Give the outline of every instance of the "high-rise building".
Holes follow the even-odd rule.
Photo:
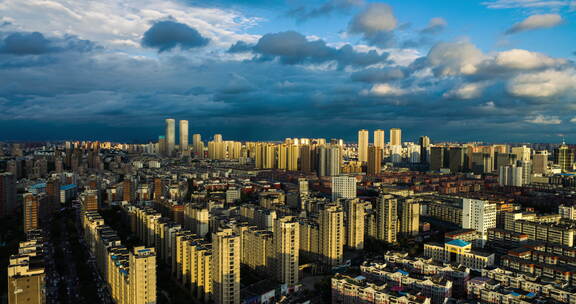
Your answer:
[[[467,229],[475,229],[483,240],[487,240],[487,233],[488,229],[496,227],[496,204],[488,202],[488,201],[464,198],[463,200],[462,223],[462,228]]]
[[[166,155],[171,156],[173,156],[175,147],[175,120],[173,119],[167,119],[165,120],[166,126],[165,134],[166,144]]]
[[[300,178],[298,179],[299,189],[299,193],[300,197],[308,196],[309,194],[309,183],[308,179],[304,178]]]
[[[419,231],[420,219],[420,203],[412,199],[403,199],[398,204],[398,208],[400,224],[399,234],[405,236],[414,236],[418,235]]]
[[[574,154],[573,150],[568,147],[564,142],[559,148],[555,149],[554,152],[554,160],[555,164],[559,165],[562,171],[564,172],[571,171],[573,166],[574,160]]]
[[[392,128],[390,131],[390,145],[393,146],[401,146],[402,144],[402,140],[401,129],[397,128]]]
[[[300,148],[301,171],[307,173],[311,173],[313,168],[312,163],[313,165],[312,156],[312,152],[310,148],[310,145],[304,144],[306,145],[301,145]]]
[[[548,155],[547,151],[541,151],[533,155],[533,173],[536,174],[543,175],[547,173],[548,171]]]
[[[156,290],[157,292],[156,271],[156,253],[154,248],[146,248],[143,246],[137,246],[130,252],[129,261],[129,279],[130,299],[130,303],[149,304],[155,304],[157,300]]]
[[[448,151],[446,147],[438,146],[433,146],[435,147],[431,147],[430,152],[430,159],[429,157],[430,169],[432,171],[438,171],[443,168],[446,168],[448,164],[447,164],[446,160],[448,159]]]
[[[223,140],[222,134],[215,134],[213,139],[214,139],[215,142],[222,142]]]
[[[132,202],[134,199],[134,187],[132,181],[129,179],[125,179],[122,183],[122,190],[123,195],[122,197],[123,201]]]
[[[380,147],[374,146],[370,146],[369,149],[368,153],[367,174],[370,175],[375,175],[380,174],[381,170],[382,158],[382,150]]]
[[[385,131],[380,129],[374,131],[374,146],[380,148],[380,149],[384,149],[385,145]]]
[[[199,134],[194,134],[193,137],[193,147],[195,156],[199,158],[203,158],[204,156],[204,144],[201,139],[201,135]]]
[[[276,275],[276,279],[281,283],[293,286],[299,282],[299,241],[300,235],[299,228],[299,224],[295,217],[286,216],[288,217],[278,218],[275,222],[274,233],[273,237],[274,241],[275,254],[274,259],[274,271]]]
[[[459,147],[450,147],[449,151],[448,152],[448,159],[450,171],[451,173],[455,173],[462,172],[464,169],[467,162],[466,158],[467,154],[466,153],[465,148]]]
[[[236,235],[231,228],[226,228],[212,234],[212,244],[213,248],[212,259],[212,270],[213,290],[214,302],[217,304],[240,304],[240,274],[241,252],[241,240],[240,236]]]
[[[29,238],[27,241],[19,243],[19,253],[10,257],[9,263],[7,271],[8,277],[8,300],[8,304],[24,303],[37,304],[41,304],[46,303],[46,289],[44,259],[42,252],[42,240],[33,240]]]
[[[512,154],[515,154],[516,156],[516,160],[521,161],[530,161],[531,159],[531,150],[530,148],[525,146],[520,146],[522,147],[512,147]]]
[[[420,162],[423,163],[429,163],[430,161],[430,143],[431,145],[430,138],[427,136],[422,136],[419,141],[420,145]]]
[[[40,213],[40,206],[43,194],[36,195],[31,193],[27,193],[23,195],[23,218],[24,232],[26,233],[32,230],[39,229]]]
[[[363,129],[359,131],[358,132],[358,160],[362,162],[367,162],[368,160],[368,154],[369,138],[369,134],[368,130]]]
[[[343,250],[345,233],[344,228],[344,213],[340,206],[333,204],[328,204],[320,211],[319,218],[319,242],[321,258],[324,263],[330,265],[340,265],[343,261]]]
[[[348,176],[343,175],[339,176],[332,176],[332,201],[336,201],[338,199],[351,199],[356,198],[356,185],[357,181],[354,176]]]
[[[80,196],[80,204],[83,212],[92,211],[97,211],[99,207],[99,203],[98,192],[97,190],[85,190]]]
[[[180,120],[179,125],[180,123],[179,129],[180,127],[180,134],[179,145],[180,151],[188,151],[189,136],[189,127],[188,120]]]
[[[16,179],[14,174],[5,172],[6,173],[0,173],[0,217],[3,217],[12,214],[15,210],[17,206],[16,192]]]
[[[397,199],[390,195],[385,195],[381,194],[378,199],[376,203],[376,219],[377,239],[389,243],[396,243],[397,239],[398,221],[397,203]]]
[[[360,250],[364,249],[365,221],[365,217],[366,203],[362,202],[358,199],[352,199],[346,201],[346,219],[345,217],[346,225],[346,245],[349,249],[356,250]]]

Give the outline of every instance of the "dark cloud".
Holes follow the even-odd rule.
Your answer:
[[[329,0],[320,6],[310,9],[303,6],[298,7],[289,11],[287,15],[295,18],[301,21],[305,21],[309,19],[324,16],[329,15],[334,12],[346,12],[355,7],[359,7],[364,4],[364,0]]]
[[[25,32],[17,32],[15,33],[11,33],[0,40],[0,54],[5,54],[18,56],[33,55],[42,55],[69,51],[82,52],[89,52],[99,47],[96,44],[88,40],[84,40],[72,35],[67,35],[62,38],[47,38],[42,33],[36,32],[29,33]]]
[[[388,53],[379,54],[374,50],[364,53],[355,51],[352,46],[346,45],[338,49],[330,47],[322,40],[316,40],[310,41],[301,34],[293,31],[289,31],[264,35],[253,48],[254,52],[262,55],[267,58],[272,57],[279,58],[280,62],[287,64],[318,63],[323,63],[331,61],[335,61],[341,69],[346,66],[367,66],[379,63],[385,62],[388,56]]]
[[[13,33],[4,38],[1,44],[0,49],[0,53],[15,55],[39,55],[49,53],[57,50],[51,45],[51,41],[45,38],[44,35],[38,32],[34,32],[32,33]]]
[[[243,41],[237,41],[236,43],[231,46],[228,50],[229,53],[240,53],[251,52],[254,46],[247,43]]]
[[[182,49],[187,49],[201,47],[207,45],[210,39],[204,37],[195,29],[185,24],[168,20],[166,21],[159,21],[153,24],[152,27],[145,32],[141,42],[144,47],[154,48],[161,52],[168,51],[176,47],[180,47]]]

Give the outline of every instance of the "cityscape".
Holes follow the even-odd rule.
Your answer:
[[[123,0],[0,0],[0,304],[576,304],[576,0]]]

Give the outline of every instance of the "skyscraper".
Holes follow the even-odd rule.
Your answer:
[[[381,172],[382,156],[382,150],[380,147],[374,146],[370,146],[369,149],[368,155],[367,174],[370,175],[376,175],[380,173]]]
[[[173,156],[174,151],[175,147],[175,120],[173,119],[167,119],[165,120],[166,126],[166,136],[165,134],[166,142],[166,154],[169,156]]]
[[[40,228],[39,226],[40,201],[38,197],[31,193],[27,193],[23,195],[23,216],[24,232],[26,233],[32,230]]]
[[[212,234],[212,244],[213,248],[212,261],[212,271],[214,302],[217,304],[240,304],[240,282],[241,242],[240,236],[236,235],[231,228],[226,228]]]
[[[377,238],[382,241],[389,243],[395,243],[397,239],[397,228],[398,224],[397,209],[397,199],[390,195],[385,195],[381,194],[378,199],[376,203],[376,220]]]
[[[358,250],[362,250],[364,247],[365,223],[365,212],[366,204],[357,199],[346,200],[346,245],[349,249]]]
[[[180,139],[179,143],[180,147],[179,147],[181,151],[188,151],[188,145],[189,139],[188,135],[189,133],[189,129],[188,120],[180,120],[180,131]]]
[[[374,146],[379,148],[384,149],[385,145],[385,131],[380,129],[374,131]]]
[[[554,150],[554,160],[555,164],[558,164],[563,172],[571,171],[573,166],[574,158],[574,154],[573,150],[568,147],[564,142],[560,147]]]
[[[223,140],[222,134],[215,134],[214,137],[214,141],[217,142],[222,142]]]
[[[16,188],[16,179],[14,174],[6,172],[7,173],[0,173],[0,217],[6,216],[11,214],[16,208],[17,201],[16,196],[17,191]]]
[[[401,129],[397,128],[392,128],[390,131],[390,145],[393,146],[401,146],[402,144],[401,133]]]
[[[129,275],[130,303],[149,304],[156,303],[157,297],[156,293],[157,289],[156,274],[156,254],[154,248],[146,248],[143,246],[137,246],[130,252],[129,261],[130,268]]]
[[[369,139],[369,135],[368,130],[363,129],[359,131],[358,132],[358,160],[362,162],[367,162],[368,160],[368,153]]]
[[[330,265],[338,265],[343,263],[343,248],[345,235],[343,221],[344,217],[344,213],[340,206],[334,204],[324,205],[324,208],[320,211],[319,220],[319,243],[321,256],[324,263]]]
[[[424,136],[420,137],[420,162],[423,163],[429,163],[430,147],[430,138],[427,136]]]
[[[399,215],[400,225],[399,234],[405,236],[414,236],[418,235],[419,229],[420,219],[419,221],[420,213],[420,203],[414,200],[410,199],[405,199],[400,201],[398,205],[399,209]]]
[[[274,268],[276,275],[276,279],[281,283],[293,286],[297,284],[299,280],[299,239],[300,235],[299,228],[299,224],[295,217],[288,216],[280,218],[275,221],[274,233],[273,235],[275,252],[274,263]]]
[[[343,198],[344,199],[351,199],[356,198],[356,178],[352,176],[347,176],[341,175],[343,176],[332,176],[332,201]]]

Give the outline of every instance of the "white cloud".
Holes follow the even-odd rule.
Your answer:
[[[561,16],[557,14],[543,14],[539,15],[533,15],[528,17],[522,21],[512,26],[507,32],[508,34],[512,34],[525,31],[538,29],[549,28],[554,27],[562,23],[563,20]]]
[[[435,68],[435,73],[444,76],[460,74],[474,74],[477,70],[477,65],[481,63],[484,59],[484,56],[482,52],[472,44],[468,42],[443,42],[435,45],[430,51],[427,57],[428,63]]]
[[[399,96],[403,95],[407,92],[406,91],[400,88],[391,85],[389,84],[384,83],[380,84],[377,84],[373,85],[371,89],[368,91],[363,91],[363,94],[367,95],[382,96]]]
[[[430,20],[429,23],[426,28],[422,29],[423,34],[424,33],[430,33],[430,34],[439,32],[443,30],[448,24],[446,20],[443,18],[439,17],[435,17]]]
[[[256,41],[259,37],[255,35],[244,34],[246,29],[258,23],[261,19],[247,17],[236,11],[217,8],[194,7],[177,0],[158,1],[154,0],[127,0],[123,1],[109,0],[87,1],[45,0],[31,0],[27,1],[13,0],[0,1],[0,16],[5,16],[13,21],[6,30],[25,31],[38,31],[51,35],[73,34],[111,48],[115,48],[138,45],[143,34],[155,20],[171,18],[195,28],[204,36],[210,38],[214,47],[226,47],[239,40],[251,43]]]
[[[486,82],[479,82],[477,83],[470,83],[464,84],[456,88],[445,93],[443,97],[447,98],[470,99],[476,98],[480,96],[485,88],[489,84]]]
[[[525,120],[526,122],[534,124],[553,125],[561,124],[561,121],[558,116],[547,116],[540,114],[537,115],[529,117]]]
[[[486,1],[481,3],[489,8],[496,9],[523,8],[555,8],[564,7],[570,5],[570,1],[562,0],[495,0],[493,1]]]
[[[372,35],[382,31],[391,31],[395,29],[397,25],[397,20],[393,13],[392,9],[389,5],[382,3],[371,3],[361,12],[352,19],[349,25],[350,32],[355,33],[360,33],[368,35]]]
[[[513,49],[511,50],[505,51],[497,53],[494,59],[494,63],[499,66],[512,69],[534,69],[551,66],[565,64],[567,61],[564,59],[558,59],[552,58],[544,54],[535,52],[531,52],[526,50],[520,49]]]
[[[548,70],[540,72],[519,75],[513,78],[508,82],[507,89],[510,94],[522,97],[548,97],[555,96],[576,88],[576,70],[572,69],[567,70]]]
[[[576,117],[575,117],[571,119],[570,120],[571,123],[576,123]]]

